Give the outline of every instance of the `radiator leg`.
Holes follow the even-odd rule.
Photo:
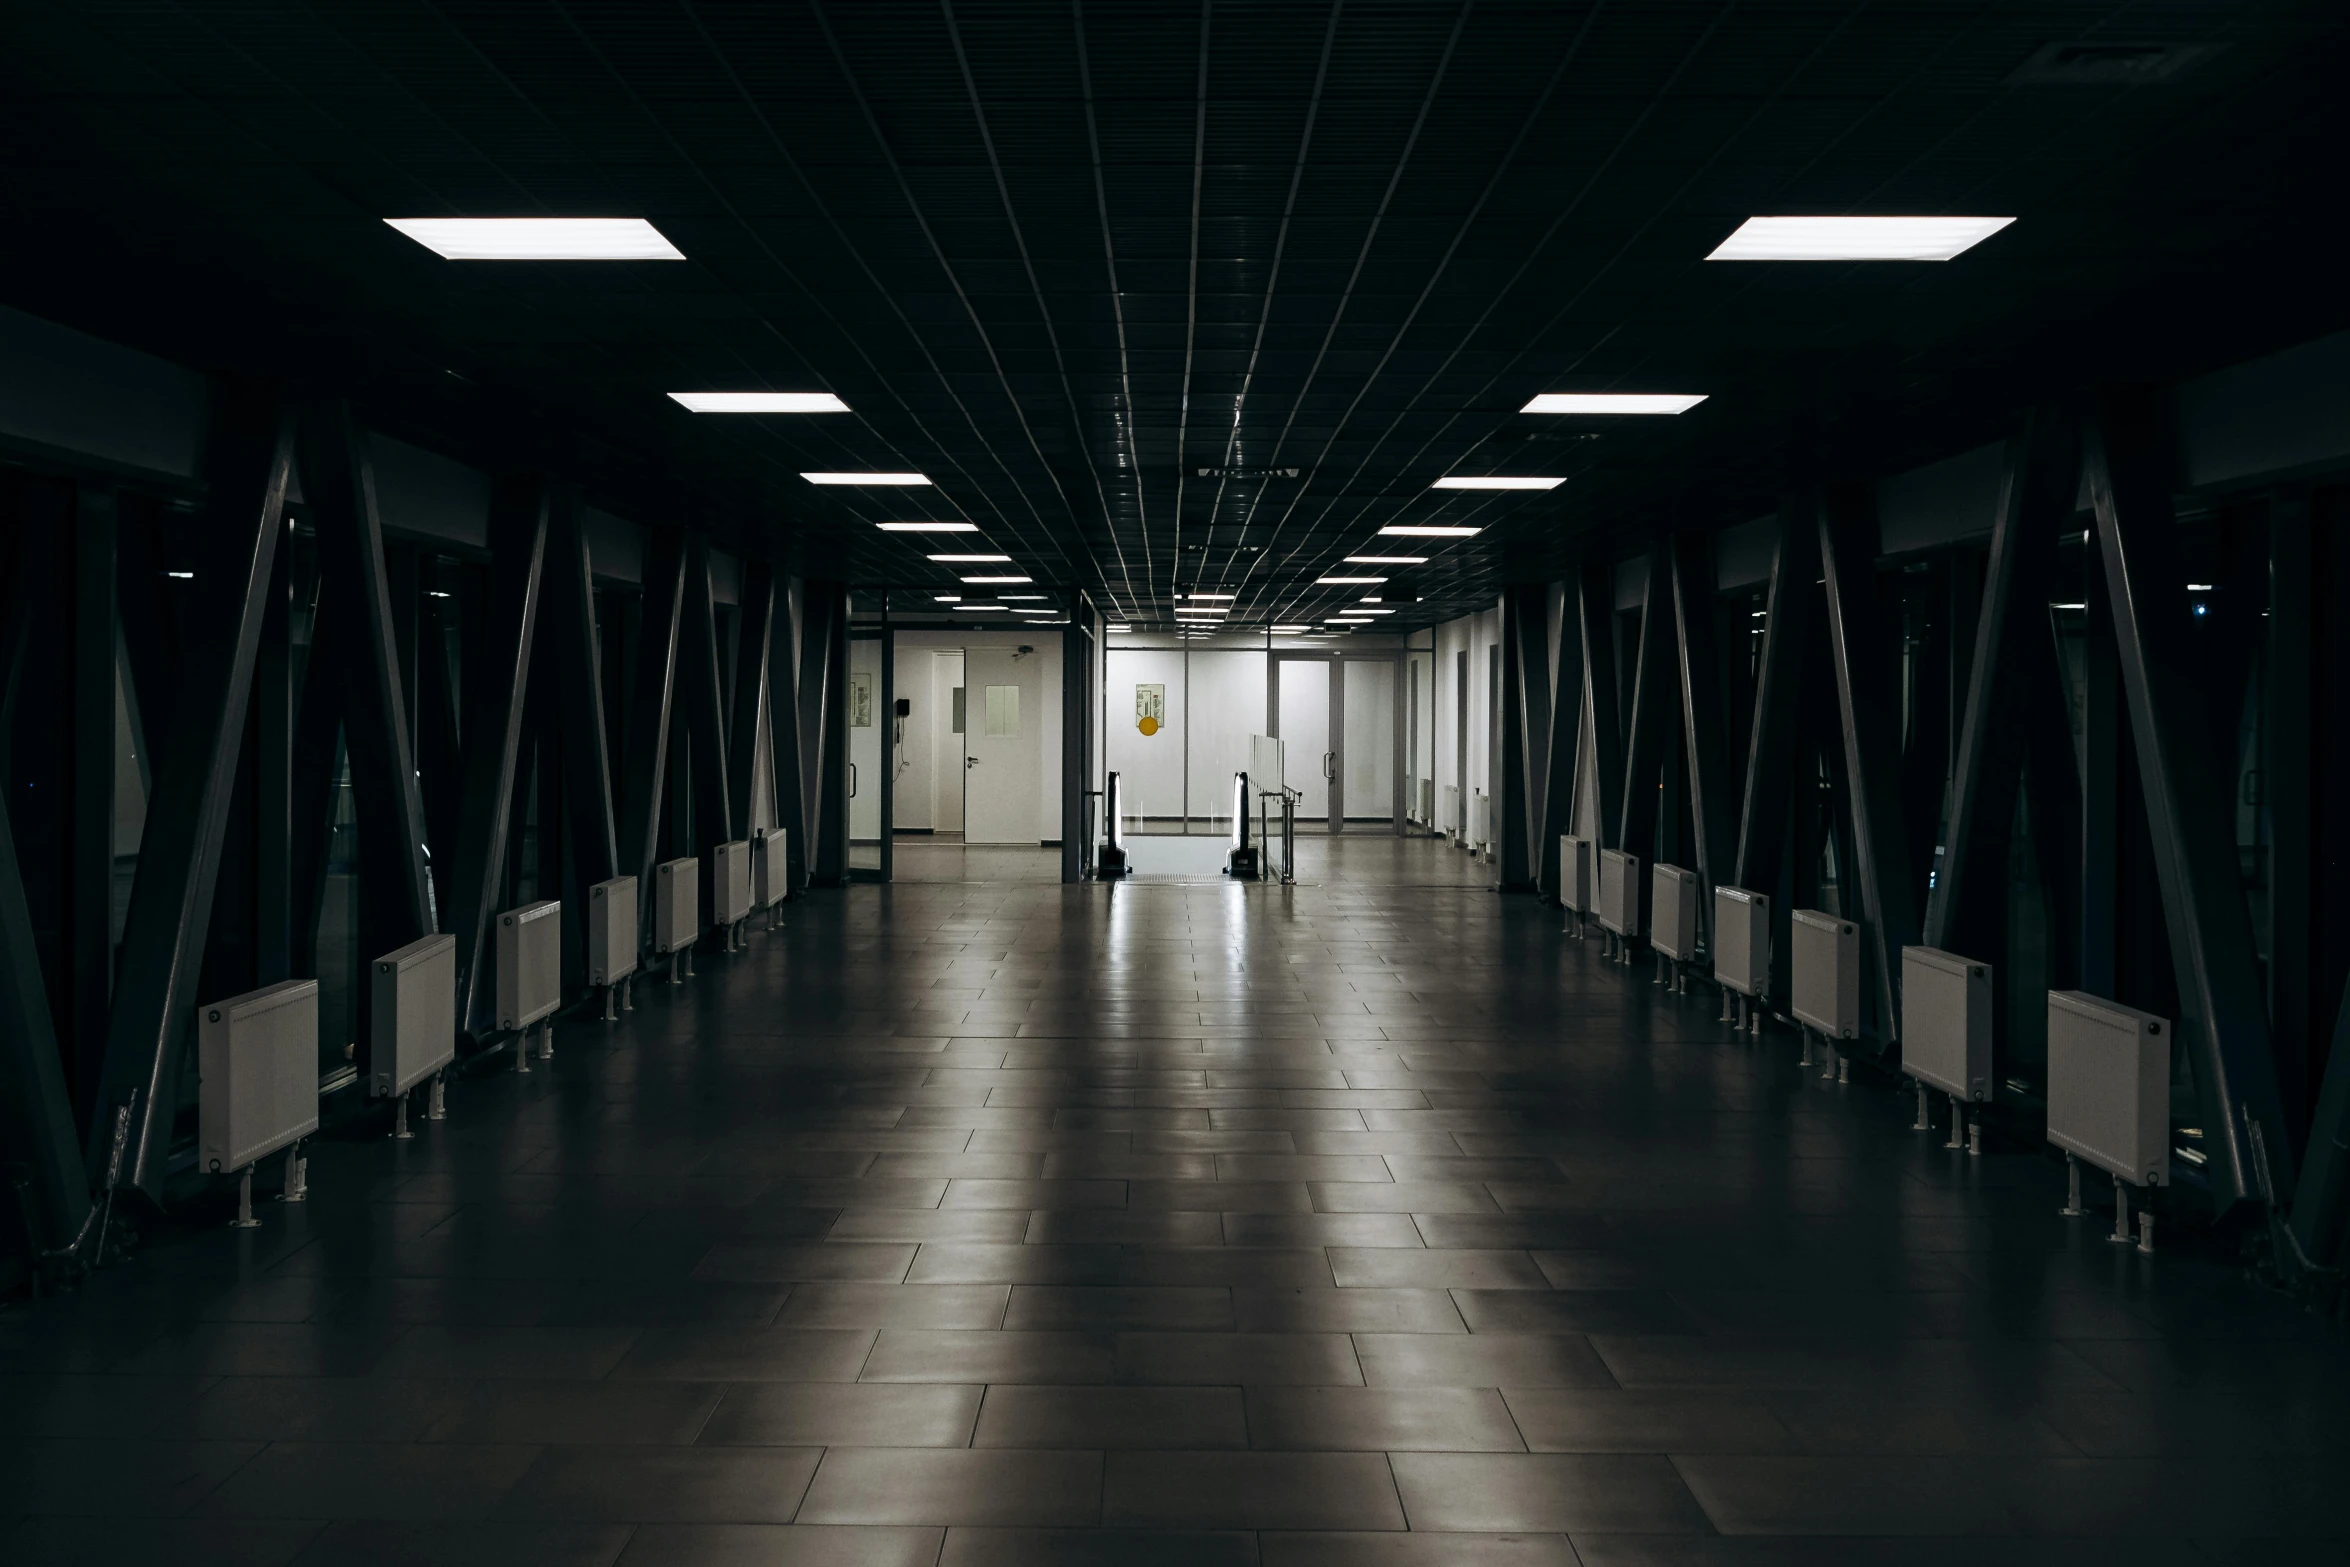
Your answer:
[[[302,1144],[298,1141],[287,1149],[285,1184],[280,1200],[289,1203],[301,1203],[307,1200],[307,1160],[302,1153]]]
[[[1821,1040],[1822,1052],[1821,1062],[1822,1068],[1821,1076],[1824,1081],[1831,1081],[1835,1079],[1844,1059],[1833,1040],[1824,1035]]]
[[[1836,1058],[1836,1067],[1835,1080],[1840,1083],[1849,1083],[1849,1074],[1850,1056],[1839,1054]]]
[[[529,1074],[532,1070],[530,1063],[529,1034],[527,1028],[517,1034],[514,1041],[514,1051],[515,1071],[519,1074]]]
[[[1748,998],[1745,1004],[1750,1031],[1758,1040],[1763,1030],[1763,998]]]
[[[1801,1054],[1799,1058],[1799,1066],[1807,1068],[1812,1064],[1811,1043],[1811,1033],[1808,1025],[1798,1024],[1801,1047]]]
[[[2117,1175],[2113,1178],[2116,1206],[2114,1232],[2107,1237],[2110,1243],[2120,1245],[2132,1245],[2136,1242],[2130,1230],[2128,1187],[2121,1177]]]
[[[1965,1111],[1962,1103],[1954,1096],[1949,1096],[1951,1123],[1949,1138],[1943,1146],[1948,1151],[1956,1151],[1963,1148],[1965,1118]]]
[[[259,1221],[253,1216],[251,1199],[252,1189],[252,1168],[249,1163],[241,1173],[237,1216],[231,1223],[231,1228],[246,1229],[259,1228]]]
[[[553,1023],[551,1018],[542,1023],[540,1033],[540,1060],[544,1063],[552,1062],[554,1056],[553,1033]]]
[[[1981,1143],[1982,1123],[1979,1111],[1970,1122],[1968,1130],[1967,1151],[1970,1156],[1980,1156],[1982,1149]]]
[[[683,951],[685,970],[685,977],[690,980],[694,976],[693,959],[693,948],[689,944]]]
[[[615,986],[609,984],[604,987],[604,1004],[603,1021],[608,1023],[616,1021],[615,997]]]
[[[672,951],[668,967],[668,983],[673,986],[683,984],[682,966],[683,962],[683,950]]]
[[[409,1095],[404,1092],[395,1096],[395,1123],[391,1136],[393,1140],[412,1140],[414,1136],[408,1121],[408,1107]]]
[[[1910,1130],[1921,1132],[1931,1130],[1930,1102],[1927,1087],[1921,1082],[1916,1084],[1917,1104],[1917,1118]]]
[[[2066,1205],[2059,1210],[2060,1215],[2068,1218],[2085,1216],[2086,1212],[2082,1205],[2080,1165],[2075,1155],[2067,1150],[2065,1157],[2068,1181]]]
[[[633,1011],[633,976],[622,981],[621,1011]]]
[[[444,1074],[436,1074],[431,1083],[426,1120],[440,1121],[446,1119],[445,1092]]]
[[[2149,1209],[2141,1209],[2138,1215],[2139,1238],[2135,1249],[2142,1254],[2152,1255],[2154,1251],[2153,1237],[2155,1217]]]

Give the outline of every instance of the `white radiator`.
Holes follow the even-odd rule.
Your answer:
[[[660,955],[691,947],[699,937],[699,863],[694,858],[686,857],[659,863],[655,868],[654,950]]]
[[[1448,832],[1457,840],[1465,840],[1466,824],[1462,817],[1460,791],[1457,784],[1442,785],[1443,815],[1440,830]]]
[[[2132,1184],[2167,1185],[2169,1170],[2170,1025],[2167,1020],[2076,991],[2049,993],[2047,1056],[2047,1137],[2050,1142]]]
[[[1469,841],[1472,848],[1482,849],[1492,845],[1492,835],[1490,797],[1482,791],[1473,791]]]
[[[588,891],[588,981],[595,986],[609,987],[635,974],[638,968],[638,884],[635,876],[621,876],[593,885]]]
[[[751,903],[754,908],[765,908],[787,899],[788,857],[788,837],[786,828],[772,827],[755,829],[751,839]]]
[[[444,933],[427,936],[373,962],[370,989],[369,1092],[376,1097],[396,1097],[453,1062],[455,1053],[455,936]]]
[[[1560,839],[1560,875],[1559,896],[1562,907],[1580,914],[1595,913],[1592,880],[1592,845],[1589,839],[1563,835]]]
[[[1990,966],[1938,949],[1914,946],[1902,949],[1902,1071],[1920,1082],[1965,1101],[1988,1101],[1992,1096],[1993,983]]]
[[[1797,1020],[1832,1038],[1858,1037],[1860,956],[1856,923],[1818,910],[1795,910],[1791,920],[1791,1011]]]
[[[1700,886],[1696,873],[1683,867],[1658,864],[1652,868],[1649,941],[1652,949],[1668,958],[1683,962],[1691,961],[1697,956]]]
[[[1770,899],[1765,895],[1726,885],[1716,885],[1714,900],[1715,922],[1713,952],[1713,968],[1716,981],[1725,988],[1756,999],[1767,999],[1770,987],[1771,949]]]
[[[546,899],[504,912],[498,918],[496,951],[498,1020],[501,1030],[520,1031],[551,1015],[560,1004],[561,964],[561,903]]]
[[[1418,784],[1418,818],[1423,825],[1434,826],[1435,786],[1433,780],[1422,778]]]
[[[1597,853],[1597,917],[1603,929],[1623,937],[1637,939],[1643,934],[1642,905],[1643,881],[1640,858],[1627,852],[1602,848]]]
[[[714,845],[710,852],[710,925],[717,927],[731,926],[747,918],[751,909],[751,843],[747,840],[735,840]]]
[[[313,979],[287,981],[204,1006],[197,1014],[200,1074],[198,1168],[215,1173],[233,1172],[316,1131],[319,1124],[318,983]]]

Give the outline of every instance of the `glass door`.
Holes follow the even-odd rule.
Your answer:
[[[1270,733],[1284,740],[1286,785],[1300,795],[1296,820],[1303,831],[1339,831],[1343,829],[1343,780],[1339,772],[1336,740],[1343,735],[1343,725],[1332,721],[1343,700],[1338,663],[1324,654],[1275,654],[1269,705]]]
[[[1336,724],[1339,792],[1333,831],[1351,823],[1360,828],[1384,827],[1401,834],[1405,815],[1401,718],[1405,683],[1401,658],[1386,656],[1371,658],[1346,656],[1338,664],[1341,720]]]
[[[846,697],[849,837],[848,870],[854,878],[887,880],[891,869],[890,835],[886,828],[892,803],[889,772],[895,748],[891,741],[891,633],[885,628],[851,628]]]

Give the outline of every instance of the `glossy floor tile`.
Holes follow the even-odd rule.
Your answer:
[[[2343,1343],[2182,1232],[2152,1259],[2105,1246],[2102,1221],[2057,1218],[2062,1169],[2030,1148],[1966,1157],[1912,1132],[1906,1095],[1798,1070],[1793,1037],[1729,1035],[1710,995],[1668,996],[1442,843],[1317,839],[1290,889],[1177,878],[1064,889],[1047,853],[904,846],[898,885],[815,893],[684,985],[643,984],[619,1023],[563,1022],[551,1068],[471,1074],[405,1144],[370,1123],[319,1143],[306,1205],[265,1204],[260,1231],[171,1230],[73,1296],[0,1311],[0,1558],[12,1563],[359,1564],[1252,1564],[1256,1567],[1763,1567],[1962,1562],[2171,1564],[2339,1559],[2350,1365]]]

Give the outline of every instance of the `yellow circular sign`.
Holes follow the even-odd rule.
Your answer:
[[[1145,716],[1138,721],[1138,728],[1141,734],[1147,737],[1156,734],[1161,726],[1155,717]]]

